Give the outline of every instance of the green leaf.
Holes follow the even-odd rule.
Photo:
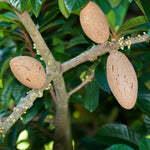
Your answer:
[[[113,145],[106,149],[104,150],[134,150],[134,149],[128,146],[129,145],[121,144],[116,144],[114,145]]]
[[[108,0],[108,1],[111,5],[112,8],[116,7],[120,4],[121,0]]]
[[[21,97],[25,94],[26,88],[25,86],[17,82],[17,83],[14,84],[13,88],[12,95],[17,102],[21,99]]]
[[[127,0],[122,0],[121,3],[116,7],[112,9],[115,11],[116,19],[116,28],[118,25],[118,28],[117,29],[119,29],[119,28],[122,24],[124,20],[128,9],[129,3],[129,1]],[[116,31],[118,30],[116,30],[114,30]]]
[[[140,145],[139,143],[140,150],[150,150],[150,139],[146,138],[144,138],[140,141]]]
[[[0,88],[3,88],[3,82],[1,77],[0,80]]]
[[[146,128],[147,132],[147,134],[150,134],[150,117],[146,115],[145,114],[144,120],[144,124]]]
[[[85,108],[89,110],[91,112],[95,110],[98,106],[99,102],[99,88],[95,81],[93,81],[89,83],[88,84],[85,98],[84,103]]]
[[[137,103],[140,109],[144,112],[150,115],[150,108],[149,110],[150,106],[150,91],[145,87],[139,87],[138,96]]]
[[[43,0],[30,0],[31,2],[31,4],[32,10],[35,16],[38,17],[43,3],[45,1]]]
[[[0,2],[0,8],[1,8],[12,11],[14,10],[9,6],[11,5],[7,5],[9,4],[5,2]]]
[[[124,33],[126,31],[132,28],[134,28],[147,22],[144,16],[137,16],[139,17],[135,17],[129,20],[122,24],[118,32],[118,34]]]
[[[65,4],[66,7],[69,12],[71,13],[78,10],[84,6],[88,1],[89,0],[64,0]]]
[[[144,15],[145,13],[143,7],[141,3],[141,0],[135,0],[136,3],[140,9],[143,13]]]
[[[36,100],[31,108],[27,110],[26,114],[22,115],[23,120],[21,121],[25,124],[26,124],[33,119],[40,109],[43,103],[42,99],[38,99],[40,100]]]
[[[138,71],[141,71],[143,67],[143,61],[139,58],[136,56],[131,56],[133,64],[134,64]]]
[[[64,0],[58,0],[58,2],[59,8],[62,14],[67,18],[70,16],[70,13],[67,9],[65,5],[65,4]]]
[[[10,60],[14,57],[12,56],[10,57],[8,57],[2,64],[0,72],[0,77],[2,77],[5,72],[9,67],[9,64]]]
[[[111,5],[110,4],[107,0],[94,0],[95,3],[101,8],[105,15],[111,11],[112,9]]]
[[[116,20],[115,12],[112,10],[110,10],[109,13],[106,14],[106,17],[108,21],[110,29],[114,31],[115,30]],[[113,18],[113,19],[112,20],[112,18]]]
[[[106,71],[102,68],[101,63],[101,61],[97,67],[96,66],[95,75],[95,79],[100,88],[105,91],[109,93],[111,93],[111,91],[108,84],[107,80]]]
[[[63,44],[64,42],[59,38],[53,38],[52,40],[53,46],[55,46],[54,50],[55,48],[55,52],[62,53],[64,53],[65,49],[64,45]]]
[[[6,82],[5,82],[3,90],[0,99],[1,97],[1,102],[3,107],[6,108],[7,108],[8,104],[9,106],[9,101],[11,96],[13,84],[12,84],[14,80],[14,77],[9,78]]]
[[[145,13],[145,15],[149,23],[150,23],[150,11],[149,7],[150,5],[150,1],[148,0],[142,0],[140,1],[142,6],[143,6],[143,9]]]
[[[109,145],[114,144],[125,144],[130,146],[136,149],[138,149],[138,147],[141,137],[141,135],[130,129],[130,128],[123,124],[113,123],[109,124],[103,126],[98,129],[96,135],[95,134],[94,138],[101,143]]]
[[[24,10],[28,2],[28,0],[9,0],[13,7],[15,7],[19,12],[20,10],[20,12]]]
[[[67,43],[67,45],[66,49],[68,49],[79,44],[88,44],[88,41],[82,36],[78,36],[73,38]]]
[[[54,27],[65,23],[65,21],[63,20],[57,20],[55,21],[54,21],[44,26],[40,29],[40,32],[43,32],[48,29]]]

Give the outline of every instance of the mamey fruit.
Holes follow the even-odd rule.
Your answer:
[[[93,41],[97,43],[103,43],[108,40],[110,32],[109,31],[109,26],[106,18],[103,12],[102,11],[94,2],[90,1],[81,9],[80,14],[80,22],[83,30],[88,37]]]
[[[108,83],[113,94],[121,106],[126,109],[130,109],[133,108],[136,102],[137,97],[138,85],[136,74],[132,65],[128,59],[123,53],[119,52],[116,50],[117,51],[112,51],[108,57],[107,62],[107,77]]]
[[[46,80],[46,76],[45,71],[43,67],[40,63],[40,62],[33,58],[28,56],[20,56],[16,57],[12,59],[11,58],[10,65],[11,69],[14,75],[20,82],[26,86],[34,89],[38,89],[44,86]]]

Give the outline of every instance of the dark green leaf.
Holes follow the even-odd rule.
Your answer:
[[[144,138],[140,141],[139,148],[140,146],[140,150],[150,150],[150,139],[148,138]]]
[[[67,9],[65,5],[65,4],[64,0],[58,0],[59,8],[62,14],[67,18],[70,16],[70,13]]]
[[[132,56],[131,59],[132,57],[132,61],[135,66],[139,72],[140,71],[141,71],[143,67],[143,63],[141,59],[136,56]]]
[[[146,115],[144,118],[144,124],[146,128],[147,132],[148,135],[150,132],[150,117]]]
[[[4,86],[0,99],[1,97],[1,102],[4,108],[7,108],[8,104],[9,106],[9,102],[11,95],[13,86],[12,82],[13,84],[14,78],[15,77],[13,77],[9,78],[4,84]]]
[[[143,6],[143,9],[145,13],[145,15],[149,23],[150,23],[150,11],[149,7],[150,5],[150,1],[148,0],[142,0],[140,1],[142,6]]]
[[[71,13],[78,10],[84,6],[88,1],[89,0],[64,0],[66,8],[67,8],[70,13]]]
[[[136,3],[142,12],[145,14],[142,4],[141,5],[141,0],[135,0]]]
[[[95,110],[98,106],[99,102],[99,88],[95,81],[91,81],[93,82],[88,83],[86,94],[84,104],[86,109],[87,109],[91,112]]]
[[[128,9],[129,3],[130,2],[126,0],[122,0],[120,4],[116,7],[114,9],[116,17],[116,24],[115,31],[117,31],[119,29],[122,24],[124,20]]]
[[[88,44],[88,41],[82,36],[77,36],[79,37],[75,37],[71,39],[68,43],[66,48],[68,49],[79,44]]]
[[[129,145],[121,144],[116,144],[114,145],[113,145],[106,149],[104,150],[134,150],[134,149],[128,146]]]
[[[147,22],[144,16],[140,16],[133,18],[129,20],[122,24],[118,32],[118,34],[124,33],[126,31],[132,28],[134,28]]]
[[[96,66],[95,75],[95,79],[100,88],[105,91],[109,93],[111,92],[111,91],[108,84],[107,80],[106,71],[105,72],[101,65],[101,61],[97,67]]]
[[[101,8],[105,15],[108,13],[109,13],[110,10],[112,10],[110,3],[106,0],[94,0],[95,3]]]
[[[37,114],[41,107],[43,103],[41,99],[40,100],[36,100],[33,105],[29,110],[27,110],[26,114],[22,115],[23,120],[21,121],[25,124],[27,124],[34,116],[35,118],[36,113]]]
[[[12,95],[17,102],[21,99],[21,97],[25,94],[26,88],[25,86],[17,82],[17,83],[14,84],[13,88]]]
[[[28,0],[9,0],[13,7],[14,7],[19,11],[23,11],[25,8],[27,4]]]
[[[10,57],[9,57],[2,63],[4,64],[0,64],[3,66],[1,66],[0,75],[0,79],[2,77],[4,73],[9,67],[9,64],[10,60],[14,57],[12,56]]]
[[[139,87],[138,96],[137,103],[140,109],[144,112],[150,115],[150,108],[149,110],[150,106],[150,91],[145,87]]]
[[[138,149],[138,147],[141,137],[141,135],[132,130],[128,127],[126,125],[115,123],[111,123],[113,124],[108,124],[103,126],[98,129],[96,134],[94,138],[101,143],[110,145],[111,144],[125,144],[130,146],[136,149]]]
[[[66,22],[62,20],[57,20],[55,21],[54,21],[44,26],[40,29],[40,32],[42,32],[53,27],[57,26],[61,24],[64,24]]]
[[[43,3],[45,1],[43,0],[30,0],[31,2],[31,4],[32,10],[35,16],[38,17],[39,14]]]

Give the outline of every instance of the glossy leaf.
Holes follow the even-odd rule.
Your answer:
[[[93,82],[89,82],[87,87],[86,94],[85,98],[84,103],[85,108],[89,110],[91,112],[95,110],[98,106],[99,102],[99,88],[97,84],[96,85],[95,81],[91,81]]]
[[[9,106],[9,102],[11,95],[13,86],[12,82],[13,84],[14,77],[9,78],[4,84],[4,86],[0,99],[1,97],[1,101],[3,108],[7,108],[8,104]]]
[[[89,0],[64,0],[65,4],[66,7],[69,12],[71,13],[78,10],[84,6],[88,1]]]
[[[19,101],[24,94],[25,94],[26,88],[25,86],[17,82],[16,82],[13,87],[12,95],[17,102],[19,102]]]
[[[65,4],[64,0],[58,0],[58,2],[59,8],[62,14],[67,18],[70,16],[70,13],[67,9],[65,5]]]
[[[88,44],[88,41],[82,36],[78,36],[76,37],[71,39],[68,43],[66,48],[68,49],[74,46],[77,46],[79,44]]]
[[[144,138],[140,141],[139,148],[140,146],[140,150],[150,150],[150,139],[148,138]]]
[[[150,106],[150,91],[145,87],[139,87],[138,96],[137,103],[140,109],[144,112],[150,115],[150,108],[149,110]]]
[[[116,7],[114,9],[116,17],[116,27],[119,27],[115,30],[118,30],[120,26],[121,26],[124,20],[128,9],[129,3],[127,0],[122,0],[120,4]]]
[[[22,115],[23,120],[21,121],[25,124],[26,124],[31,120],[33,119],[40,109],[42,105],[42,100],[40,99],[41,100],[36,100],[34,103],[34,104],[31,108],[27,110],[26,114]]]
[[[103,1],[104,0],[94,0],[95,3],[101,8],[105,15],[110,12],[111,9],[112,11],[112,8],[110,4],[107,0]]]
[[[102,68],[101,63],[100,61],[100,64],[96,67],[95,74],[95,79],[100,88],[105,91],[109,93],[111,92],[111,91],[108,84],[107,80],[106,71]]]
[[[10,57],[8,57],[3,63],[0,70],[0,77],[3,77],[3,75],[5,72],[9,67],[9,64],[10,60],[14,57],[12,56]]]
[[[116,144],[114,145],[113,145],[106,149],[104,150],[134,150],[134,149],[128,146],[129,145],[121,144]]]
[[[19,11],[23,11],[25,8],[28,2],[28,0],[9,0],[13,7],[14,7]]]
[[[40,32],[44,32],[46,30],[51,28],[65,23],[65,21],[61,20],[57,20],[55,21],[54,21],[44,26],[40,29]]]
[[[132,57],[132,61],[137,70],[137,71],[141,71],[143,67],[143,63],[141,59],[140,58],[136,56],[132,56],[131,59]]]
[[[135,17],[129,20],[124,23],[123,23],[118,32],[118,34],[123,33],[128,30],[132,28],[134,28],[147,22],[144,16],[137,16],[139,17]]]
[[[38,17],[39,14],[43,3],[45,1],[43,0],[30,0],[31,2],[31,4],[32,10],[35,16]]]
[[[123,124],[113,123],[109,124],[103,126],[98,129],[96,135],[95,134],[94,138],[101,143],[106,144],[125,144],[130,146],[136,149],[138,148],[138,145],[141,138],[141,135],[130,129],[130,128]]]
[[[146,128],[147,132],[147,134],[150,134],[150,117],[146,115],[144,118],[144,124]]]
[[[116,7],[120,4],[121,0],[108,0],[111,5],[112,8]]]
[[[150,5],[150,1],[148,0],[140,0],[142,6],[145,13],[145,15],[149,23],[150,23],[150,11],[149,7]]]
[[[106,17],[108,21],[110,29],[114,31],[115,31],[116,21],[116,16],[114,10],[110,10],[109,13],[106,14]],[[113,18],[113,19],[112,20],[112,18]]]

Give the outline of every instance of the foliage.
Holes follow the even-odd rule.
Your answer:
[[[106,77],[106,65],[107,53],[93,62],[85,62],[63,74],[68,92],[72,90],[90,75],[94,69],[95,78],[76,93],[71,96],[70,101],[70,109],[73,133],[73,138],[75,142],[75,149],[98,150],[104,149],[109,150],[130,149],[138,149],[142,150],[149,149],[150,141],[149,137],[150,131],[150,73],[150,45],[148,41],[143,43],[131,45],[129,50],[126,46],[123,52],[127,54],[133,65],[136,71],[139,83],[139,89],[137,103],[133,110],[123,110],[110,92]],[[10,0],[10,3],[19,11],[27,10],[30,14],[35,23],[45,40],[56,60],[62,63],[86,51],[93,46],[92,41],[86,37],[81,28],[79,21],[79,13],[82,7],[86,4],[88,0],[53,0],[49,1],[37,0]],[[9,66],[9,61],[13,56],[27,55],[34,56],[36,53],[32,46],[33,44],[28,34],[11,7],[11,6],[4,2],[0,2],[0,109],[0,117],[7,117],[13,111],[13,107],[17,105],[22,96],[23,98],[29,89],[18,82],[11,73]],[[55,105],[50,95],[49,91],[45,91],[43,97],[37,100],[31,109],[26,112],[22,117],[6,135],[6,137],[0,139],[0,149],[16,149],[18,144],[17,141],[19,135],[25,128],[30,136],[19,143],[26,142],[30,144],[29,149],[34,149],[41,150],[53,141],[50,135],[54,132],[54,126],[46,122],[47,119],[53,120],[53,116],[55,113]],[[118,40],[121,36],[136,36],[144,32],[148,32],[150,28],[150,21],[149,0],[137,0],[133,1],[121,0],[94,0],[101,8],[105,14],[108,20],[111,32],[110,40],[114,39]],[[34,57],[39,60],[39,56]],[[135,15],[137,11],[139,15]]]

